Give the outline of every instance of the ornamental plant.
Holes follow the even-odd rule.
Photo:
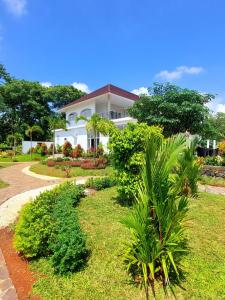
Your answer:
[[[76,145],[76,146],[72,151],[71,156],[74,158],[78,158],[82,157],[84,151],[80,144]]]
[[[66,140],[63,145],[62,150],[64,156],[69,157],[71,154],[72,150],[72,146],[70,142]]]
[[[163,139],[162,130],[160,127],[154,126],[149,126],[144,123],[128,123],[125,129],[121,130],[117,130],[113,131],[110,137],[109,142],[110,155],[112,163],[116,171],[116,175],[118,186],[118,193],[120,202],[126,204],[131,205],[136,197],[141,179],[141,171],[144,164],[144,156],[146,143],[146,139],[154,136],[159,140]]]
[[[180,193],[175,182],[172,174],[179,164],[178,159],[185,147],[185,140],[181,135],[164,140],[153,134],[148,140],[145,155],[145,161],[142,174],[137,193],[135,193],[136,199],[135,205],[123,222],[130,231],[130,238],[126,246],[125,261],[128,271],[133,278],[135,282],[145,289],[146,299],[149,299],[150,289],[155,298],[155,285],[156,281],[160,282],[166,293],[168,287],[173,288],[173,285],[179,284],[183,276],[182,265],[184,255],[187,253],[187,241],[184,226],[188,209],[188,201],[186,196]]]

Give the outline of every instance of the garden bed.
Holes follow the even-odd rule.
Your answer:
[[[71,177],[75,177],[82,176],[80,177],[91,176],[112,176],[114,172],[112,167],[108,166],[104,169],[83,169],[79,167],[77,167],[71,168],[70,173]],[[30,167],[30,170],[38,174],[50,176],[54,177],[58,177],[65,178],[66,174],[62,169],[54,167],[49,167],[45,165],[38,163],[39,164],[35,164]]]
[[[12,240],[13,234],[8,227],[0,230],[0,247],[3,253],[13,285],[15,286],[19,300],[29,299],[32,300],[38,300],[42,298],[35,296],[30,296],[31,290],[32,292],[32,287],[36,279],[35,273],[30,270],[29,266],[27,261],[18,255],[18,254],[12,245]]]
[[[203,176],[204,175],[214,177],[216,177],[225,178],[225,166],[216,166],[208,165],[204,165],[202,168],[201,172]]]

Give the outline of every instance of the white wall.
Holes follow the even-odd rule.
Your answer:
[[[72,113],[77,113],[78,117],[79,116],[81,112],[85,109],[91,109],[91,114],[95,113],[95,102],[93,101],[91,101],[87,103],[87,101],[85,101],[82,103],[77,104],[75,108],[70,108],[66,113],[66,120],[68,121],[69,115]],[[80,120],[80,121],[76,123],[74,121],[74,123],[70,125],[69,122],[67,125],[68,130],[70,127],[77,126],[84,124],[85,124],[85,121]]]
[[[26,154],[29,150],[31,147],[31,142],[29,141],[22,141],[22,153]],[[47,146],[49,148],[53,142],[37,141],[32,141],[32,147],[34,147],[39,143],[45,143]]]

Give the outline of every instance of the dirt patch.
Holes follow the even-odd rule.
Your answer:
[[[35,273],[31,272],[29,269],[28,263],[25,259],[18,255],[12,244],[12,239],[13,235],[9,228],[5,228],[0,230],[0,247],[3,253],[8,269],[9,274],[14,286],[15,286],[19,300],[28,300],[26,299],[35,300],[40,300],[41,298],[37,296],[30,296],[31,290],[33,285],[35,281]]]

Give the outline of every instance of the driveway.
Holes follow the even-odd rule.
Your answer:
[[[22,172],[22,169],[31,165],[32,163],[28,162],[30,163],[16,163],[15,165],[1,169],[0,170],[0,177],[1,179],[9,184],[9,186],[0,190],[0,205],[10,198],[18,194],[34,189],[54,184],[60,181],[61,180],[44,180],[27,175]]]

